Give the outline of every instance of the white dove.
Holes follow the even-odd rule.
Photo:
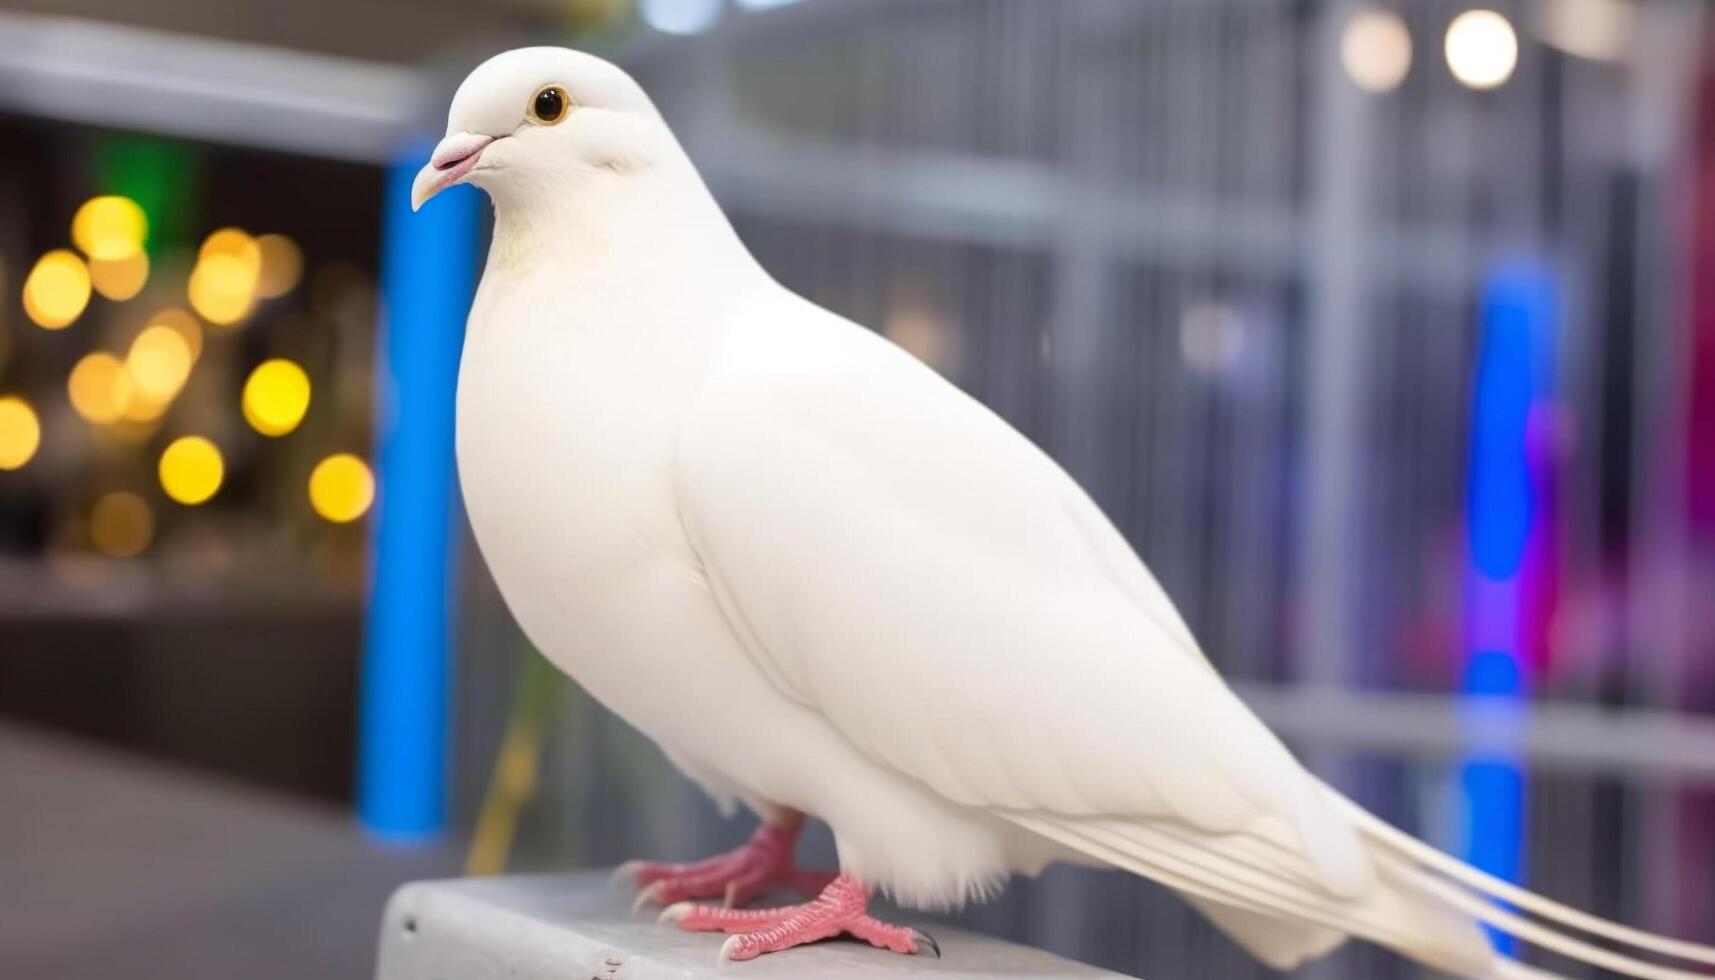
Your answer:
[[[1311,776],[1220,680],[1160,586],[1097,507],[1053,461],[998,417],[890,342],[783,288],[751,257],[644,91],[618,67],[576,50],[531,47],[494,56],[465,79],[452,102],[446,135],[413,185],[413,206],[462,181],[487,191],[496,210],[492,246],[469,320],[457,397],[457,461],[474,534],[512,613],[548,658],[657,743],[677,765],[719,799],[744,801],[764,822],[745,848],[695,865],[634,863],[627,868],[681,928],[730,932],[720,956],[739,961],[843,932],[899,953],[928,949],[928,936],[869,916],[873,889],[911,907],[957,907],[1055,859],[1127,870],[1173,887],[1263,962],[1286,969],[1359,936],[1441,969],[1480,978],[1543,975],[1494,952],[1479,921],[1577,959],[1645,979],[1695,976],[1604,949],[1492,903],[1491,896],[1569,927],[1657,952],[1715,964],[1715,948],[1670,940],[1585,915],[1475,871],[1380,822]],[[838,875],[796,869],[791,849],[806,814],[826,820],[838,845]],[[769,910],[733,907],[779,884],[820,893],[812,903]],[[725,896],[725,906],[688,905],[684,899]]]

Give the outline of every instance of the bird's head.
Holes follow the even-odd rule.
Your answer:
[[[470,182],[497,198],[528,195],[534,189],[550,190],[589,176],[623,174],[646,169],[678,154],[676,142],[642,88],[618,67],[592,55],[564,48],[534,47],[503,52],[480,65],[460,85],[450,107],[446,134],[412,184],[413,210],[442,190],[457,183]]]

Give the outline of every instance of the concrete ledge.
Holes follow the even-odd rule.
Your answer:
[[[655,922],[654,912],[629,913],[630,894],[608,888],[605,873],[563,875],[514,876],[411,883],[397,890],[388,904],[381,929],[377,980],[652,980],[815,978],[819,980],[868,980],[919,976],[942,978],[1064,978],[1068,980],[1121,977],[1034,950],[931,923],[931,930],[941,945],[942,959],[898,956],[851,941],[836,941],[720,968],[716,956],[724,935],[687,933]]]

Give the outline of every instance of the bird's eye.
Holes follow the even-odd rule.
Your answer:
[[[566,116],[571,104],[570,98],[564,88],[556,85],[542,87],[534,96],[530,105],[530,115],[539,122],[552,125],[559,122]]]

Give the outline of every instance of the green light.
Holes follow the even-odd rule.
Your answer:
[[[136,201],[148,217],[147,251],[155,258],[163,248],[189,246],[192,223],[193,192],[199,167],[199,155],[188,143],[138,136],[103,136],[94,141],[93,166],[98,192],[122,195]]]

